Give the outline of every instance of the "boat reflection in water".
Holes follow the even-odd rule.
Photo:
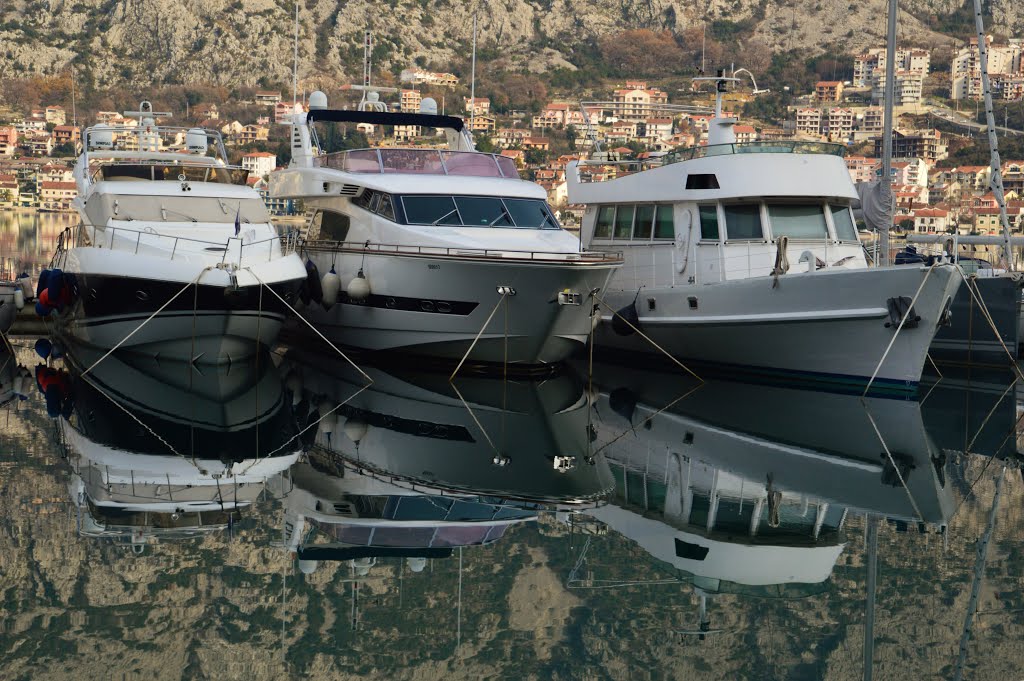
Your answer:
[[[591,458],[586,395],[575,376],[567,374],[538,383],[506,383],[491,379],[470,379],[457,382],[463,401],[444,375],[394,374],[368,368],[373,384],[360,392],[366,380],[341,365],[310,364],[292,351],[282,365],[295,403],[312,405],[310,424],[322,418],[311,441],[309,462],[295,466],[281,486],[286,513],[284,545],[299,556],[301,571],[312,572],[322,560],[346,560],[362,575],[381,557],[405,557],[411,570],[420,571],[428,558],[450,556],[455,548],[489,544],[501,538],[511,526],[536,520],[538,511],[589,508],[612,489],[614,483],[603,457]]]
[[[709,631],[706,596],[727,592],[780,597],[806,595],[822,588],[847,543],[843,528],[850,513],[880,515],[900,525],[916,522],[921,531],[943,532],[955,508],[946,458],[925,430],[920,403],[832,394],[765,386],[710,382],[685,397],[685,378],[603,365],[595,373],[601,380],[595,409],[596,449],[606,455],[617,482],[611,503],[586,513],[640,546],[645,552],[685,573],[701,600],[700,627],[691,633],[702,636]]]
[[[490,544],[503,537],[509,526],[536,520],[536,511],[501,498],[485,495],[429,493],[379,478],[365,470],[360,470],[318,449],[311,452],[309,463],[300,463],[291,469],[288,479],[280,478],[285,510],[284,543],[286,549],[296,554],[300,571],[308,575],[314,572],[322,561],[348,561],[357,574],[365,576],[380,558],[402,558],[413,573],[422,571],[428,559],[450,557],[456,548]]]
[[[62,442],[74,474],[69,484],[73,501],[79,509],[79,531],[82,536],[127,539],[138,553],[151,541],[187,538],[230,527],[239,512],[257,501],[267,481],[293,465],[302,451],[293,414],[274,364],[266,353],[242,363],[198,369],[188,364],[156,360],[133,354],[108,356],[83,376],[84,369],[93,365],[102,354],[81,346],[70,349],[65,363],[71,370],[74,408],[71,418],[59,420]]]
[[[540,382],[461,377],[451,384],[447,375],[418,372],[389,373],[379,369],[366,368],[374,383],[364,390],[367,380],[347,366],[318,357],[312,360],[290,351],[283,364],[289,389],[301,395],[322,414],[338,407],[318,425],[314,447],[334,454],[385,479],[399,479],[423,489],[498,495],[510,499],[576,507],[601,498],[614,484],[603,457],[592,458],[586,394],[583,383],[573,374],[567,372]]]

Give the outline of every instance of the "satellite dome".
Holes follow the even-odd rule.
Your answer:
[[[375,91],[369,91],[366,96],[367,101],[372,102],[378,102],[380,97],[379,93]]]
[[[422,572],[426,566],[426,559],[422,557],[408,557],[406,563],[411,572],[417,573]]]
[[[298,562],[298,567],[301,573],[306,575],[313,574],[317,570],[318,566],[318,561],[314,560],[304,560],[300,559]]]
[[[420,103],[420,113],[424,114],[435,115],[438,113],[438,106],[436,100],[430,97],[422,99]]]
[[[318,90],[310,94],[308,101],[308,108],[311,110],[320,110],[328,108],[328,100],[326,94]]]

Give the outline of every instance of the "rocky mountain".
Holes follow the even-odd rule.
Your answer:
[[[372,29],[376,40],[375,59],[378,69],[395,71],[414,62],[446,64],[467,59],[474,7],[478,10],[481,53],[485,59],[506,60],[510,67],[537,71],[560,67],[572,70],[595,39],[631,28],[667,29],[677,33],[707,25],[734,36],[739,43],[755,39],[774,51],[804,49],[814,52],[849,53],[878,42],[885,30],[885,0],[713,0],[697,4],[675,0],[478,0],[474,3],[454,0],[303,0],[299,5],[299,73],[307,84],[346,82],[361,73],[363,30]],[[73,66],[86,86],[181,84],[252,85],[291,82],[293,55],[293,4],[285,0],[4,0],[0,38],[0,77],[61,74]],[[961,0],[907,0],[901,2],[900,33],[904,41],[937,46],[950,41],[950,33],[969,34],[971,14]],[[990,1],[992,32],[1019,35],[1024,29],[1024,5],[1014,0]]]

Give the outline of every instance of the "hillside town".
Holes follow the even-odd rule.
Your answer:
[[[708,144],[711,93],[693,87],[672,92],[645,79],[625,79],[593,94],[593,101],[556,97],[530,109],[493,105],[488,97],[459,96],[456,91],[464,85],[456,75],[415,66],[401,70],[396,88],[384,88],[386,104],[392,111],[417,112],[427,96],[440,101],[442,112],[462,116],[481,149],[512,158],[524,176],[542,185],[566,226],[577,225],[582,208],[568,204],[565,174],[568,162],[583,158],[608,160],[607,166],[589,166],[588,173],[602,179],[668,160],[673,153],[692,153]],[[892,183],[898,204],[893,228],[901,232],[984,234],[999,230],[996,200],[988,190],[990,168],[980,165],[959,165],[950,158],[950,147],[972,144],[972,137],[935,126],[927,93],[941,87],[953,105],[967,107],[981,97],[978,43],[974,38],[954,53],[948,72],[932,70],[930,50],[910,48],[896,50]],[[880,45],[854,57],[851,80],[817,80],[811,92],[789,92],[783,121],[743,114],[758,95],[739,88],[727,98],[737,143],[773,143],[793,139],[842,145],[853,182],[880,180],[886,52]],[[82,122],[62,105],[49,104],[23,112],[0,109],[0,207],[69,213],[76,192],[70,165],[82,147]],[[186,124],[219,131],[236,163],[250,172],[248,183],[260,191],[273,214],[292,215],[303,210],[292,201],[271,199],[267,190],[267,174],[288,160],[286,124],[294,112],[306,110],[278,90],[255,90],[245,102],[198,102],[183,113]],[[1020,39],[1000,43],[988,36],[988,58],[994,97],[1003,102],[1024,101],[1024,66]],[[343,138],[340,148],[359,146],[434,145],[434,131],[401,125],[385,132],[365,123]],[[1002,171],[1012,226],[1019,231],[1024,225],[1024,159],[1004,159]],[[139,121],[115,111],[98,111],[89,123],[131,129]],[[114,133],[117,148],[131,149],[138,136]],[[342,87],[346,106],[354,106],[361,91]],[[236,119],[226,111],[247,112]]]

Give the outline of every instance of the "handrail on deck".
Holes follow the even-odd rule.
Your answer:
[[[546,251],[522,251],[511,249],[488,249],[436,246],[421,246],[321,240],[311,241],[307,240],[302,243],[302,250],[326,250],[335,252],[366,253],[396,255],[433,255],[451,257],[517,258],[541,261],[550,260],[567,260],[577,262],[614,263],[623,261],[623,253],[616,251],[584,251],[565,253]]]
[[[153,231],[144,231],[110,226],[99,228],[81,223],[68,227],[59,234],[54,255],[50,267],[64,267],[67,254],[71,247],[85,247],[94,245],[86,232],[86,227],[93,227],[94,235],[101,230],[110,234],[104,245],[108,250],[130,251],[138,255],[142,237],[165,239],[173,239],[168,259],[173,261],[181,242],[207,245],[207,250],[221,250],[220,265],[229,264],[228,255],[233,241],[239,240],[238,257],[238,264],[241,264],[245,249],[264,244],[280,243],[281,248],[277,255],[284,256],[298,251],[301,241],[301,232],[289,227],[283,232],[269,238],[243,244],[239,237],[230,238],[225,242],[217,242],[181,236],[166,235]],[[272,246],[267,253],[268,262],[274,260],[275,250]],[[127,238],[117,236],[118,232],[129,234]],[[134,235],[134,248],[130,245],[133,243],[130,235]]]
[[[792,154],[845,156],[846,148],[843,144],[797,140],[779,140],[760,141],[699,146],[680,149],[661,156],[645,159],[611,161],[593,160],[581,161],[577,167],[582,182],[602,181],[592,179],[592,174],[586,172],[586,168],[600,168],[605,167],[626,168],[619,175],[633,173],[699,158],[745,154]]]

